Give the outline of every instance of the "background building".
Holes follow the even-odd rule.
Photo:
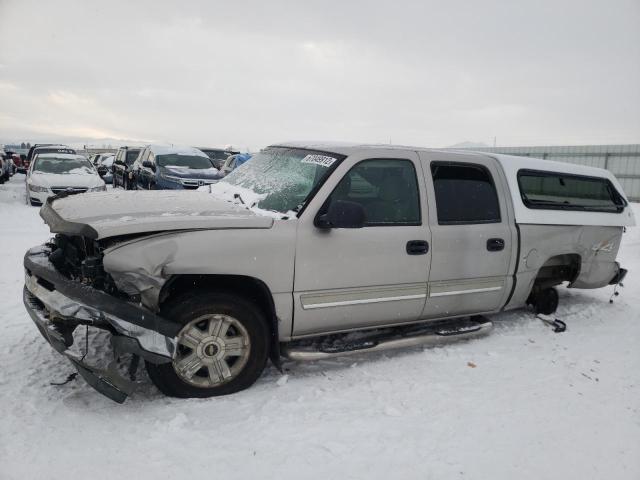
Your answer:
[[[627,145],[595,145],[573,146],[544,146],[522,147],[480,147],[462,148],[469,150],[498,153],[521,156],[526,156],[591,166],[608,169],[618,178],[628,198],[633,201],[640,201],[640,144],[631,144]]]

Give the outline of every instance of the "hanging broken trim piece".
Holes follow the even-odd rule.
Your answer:
[[[536,317],[549,326],[553,327],[555,333],[560,333],[566,331],[566,323],[556,318],[550,317],[546,315],[542,314],[538,314]]]

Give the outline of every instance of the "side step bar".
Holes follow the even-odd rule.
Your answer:
[[[376,352],[425,345],[441,345],[465,339],[471,339],[486,335],[493,329],[493,323],[484,317],[475,317],[471,320],[443,323],[417,329],[401,330],[400,332],[396,329],[388,333],[373,335],[350,341],[340,340],[333,342],[320,341],[302,343],[292,342],[292,344],[281,346],[281,354],[286,358],[296,361],[311,361],[368,352]]]

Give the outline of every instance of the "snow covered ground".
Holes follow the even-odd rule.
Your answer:
[[[640,227],[626,233],[619,257],[631,273],[615,304],[608,303],[612,288],[593,291],[561,289],[561,304],[557,316],[568,323],[567,332],[558,334],[523,311],[495,315],[496,331],[486,338],[439,348],[422,348],[304,364],[288,363],[285,377],[270,367],[253,388],[232,396],[205,400],[180,400],[163,397],[148,381],[123,405],[114,404],[79,379],[64,386],[51,386],[73,371],[70,364],[45,343],[21,305],[23,251],[48,239],[48,230],[38,216],[38,209],[25,206],[23,177],[18,176],[0,187],[0,479],[214,478],[343,479],[359,478],[482,479],[640,479]],[[640,205],[636,205],[636,217],[640,219]]]

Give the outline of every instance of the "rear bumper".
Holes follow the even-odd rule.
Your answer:
[[[58,272],[50,262],[48,256],[49,252],[46,247],[37,247],[27,252],[24,259],[25,273],[25,285],[23,298],[26,309],[40,332],[56,351],[67,357],[86,381],[99,392],[121,404],[132,391],[135,384],[119,375],[115,368],[103,369],[89,364],[69,348],[73,345],[73,332],[80,324],[105,330],[111,333],[111,348],[115,354],[130,353],[157,364],[170,362],[175,348],[174,338],[180,327],[143,308],[66,278]]]
[[[614,285],[618,284],[622,282],[626,276],[628,272],[628,270],[623,268],[616,262],[616,273],[612,279],[610,280],[609,285]]]

